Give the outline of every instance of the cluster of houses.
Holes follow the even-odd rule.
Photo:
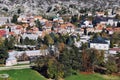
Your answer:
[[[107,51],[112,54],[117,54],[115,53],[120,52],[120,48],[110,49],[110,40],[100,37],[96,38],[92,40],[90,40],[91,36],[86,35],[82,35],[84,34],[84,28],[88,29],[87,30],[87,33],[92,32],[96,33],[98,32],[102,32],[103,29],[105,29],[107,30],[109,34],[113,34],[115,32],[120,32],[120,27],[116,27],[118,22],[120,22],[120,20],[114,18],[110,16],[108,17],[104,16],[104,13],[100,12],[98,12],[97,15],[93,21],[91,21],[87,20],[87,19],[80,22],[80,26],[78,27],[69,22],[64,22],[64,20],[58,15],[55,17],[54,18],[52,21],[45,19],[41,16],[23,15],[19,16],[18,18],[18,22],[20,22],[23,24],[14,24],[10,22],[11,18],[9,17],[4,17],[4,20],[3,17],[0,17],[0,25],[4,27],[0,29],[0,37],[7,37],[11,35],[18,36],[18,35],[22,37],[24,40],[27,36],[30,39],[35,40],[39,37],[43,37],[47,34],[51,33],[52,32],[59,33],[63,34],[70,33],[70,35],[74,35],[78,34],[80,35],[80,39],[79,41],[75,41],[75,43],[74,43],[77,47],[81,47],[82,45],[82,43],[89,43],[89,48],[94,48],[99,50],[103,50]],[[21,55],[21,54],[25,53],[29,56],[39,56],[43,55],[41,51],[39,50],[32,50],[30,51],[15,51],[9,52],[9,56],[7,60],[6,61],[6,66],[11,66],[17,64],[17,60],[16,57]],[[43,30],[41,31],[37,28],[35,22],[37,20],[39,20],[41,25],[42,25]],[[46,49],[46,56],[49,52],[48,49],[47,51]],[[16,46],[20,46],[24,47],[21,45],[14,45]],[[29,27],[31,27],[30,29],[26,29]],[[113,26],[114,27],[109,27],[109,26]],[[26,45],[23,46],[26,47]],[[53,30],[51,29],[54,28]]]

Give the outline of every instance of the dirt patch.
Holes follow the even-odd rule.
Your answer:
[[[80,72],[80,74],[85,74],[86,75],[93,74],[93,72]]]

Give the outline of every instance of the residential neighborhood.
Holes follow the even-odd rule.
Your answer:
[[[47,7],[48,3],[53,3],[52,7],[48,7],[47,13],[42,13],[38,14],[35,12],[40,9],[37,8],[37,2],[32,2],[35,4],[31,4],[31,9],[29,10],[27,3],[23,5],[28,9],[28,13],[26,9],[25,12],[20,9],[17,12],[13,13],[8,9],[8,13],[2,15],[1,16],[2,12],[0,12],[0,80],[57,80],[120,80],[120,13],[119,7],[120,1],[118,0],[119,4],[116,2],[110,0],[104,4],[106,10],[100,5],[104,3],[97,1],[94,3],[101,3],[93,10],[93,5],[91,1],[86,2],[79,4],[79,1],[75,0],[65,1],[63,0],[63,5],[61,0],[55,0],[50,2],[49,1],[44,3],[45,7]],[[11,4],[19,4],[19,2],[13,0],[13,3],[7,0],[3,1],[0,1],[0,4],[9,4],[11,9]],[[87,5],[91,3],[90,9],[87,8]],[[69,3],[69,8],[65,5]],[[31,3],[33,0],[27,1]],[[80,6],[80,13],[79,8],[75,7]],[[31,74],[26,78],[27,74]],[[45,1],[40,1],[42,2],[38,4],[40,4]],[[30,11],[35,8],[36,10]],[[32,73],[36,73],[38,76]],[[114,6],[115,4],[119,6]],[[102,77],[106,76],[107,78]],[[111,5],[109,2],[111,1]],[[112,5],[114,4],[112,9]],[[98,8],[101,7],[101,9]],[[6,10],[6,8],[3,9]]]

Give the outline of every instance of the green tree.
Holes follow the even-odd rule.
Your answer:
[[[118,13],[115,17],[116,19],[120,19],[120,15]]]
[[[35,22],[36,23],[36,27],[41,31],[42,31],[42,26],[38,18]]]
[[[74,15],[73,17],[72,15],[71,22],[74,23],[78,21],[78,15]]]
[[[17,11],[18,15],[19,14],[21,13],[21,9],[19,8]]]
[[[13,15],[11,22],[13,23],[17,23],[18,15]]]
[[[107,69],[107,73],[110,74],[115,73],[113,72],[117,72],[117,65],[115,61],[115,58],[111,56],[108,56],[108,59],[105,65]],[[111,60],[112,60],[112,61],[111,62]]]
[[[40,46],[43,42],[42,38],[38,37],[37,40],[37,44],[39,48]]]
[[[4,43],[7,50],[11,50],[14,49],[15,42],[15,38],[13,36],[9,36],[11,37],[5,38]]]
[[[113,48],[114,46],[113,39],[111,39],[110,44],[110,48]]]
[[[27,36],[24,40],[24,44],[26,45],[30,45],[30,42],[28,37]]]
[[[36,60],[36,65],[37,69],[42,73],[40,74],[44,74],[47,78],[56,79],[54,80],[59,80],[61,77],[62,79],[64,74],[63,69],[63,65],[58,62],[54,57],[50,57],[46,56],[47,57],[41,57]],[[44,69],[44,71],[41,70]]]
[[[81,49],[83,50],[88,48],[88,43],[82,43]]]
[[[8,56],[8,55],[7,51],[3,48],[0,48],[0,64],[4,64]]]
[[[23,46],[24,42],[24,41],[22,37],[20,37],[20,44],[22,44]]]
[[[4,41],[1,37],[0,40],[0,64],[4,64],[6,59],[7,59],[8,55],[4,42]]]
[[[44,43],[48,45],[49,45],[49,46],[54,44],[54,41],[51,36],[47,34],[48,35],[45,35],[44,39]]]

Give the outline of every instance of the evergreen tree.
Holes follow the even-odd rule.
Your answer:
[[[36,23],[36,27],[41,31],[42,31],[42,26],[39,20],[36,20],[35,23]]]
[[[17,20],[18,16],[17,15],[13,15],[11,22],[13,23],[17,23]]]

